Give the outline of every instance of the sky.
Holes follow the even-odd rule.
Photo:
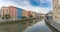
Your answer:
[[[28,11],[31,11],[39,13],[46,13],[50,11],[51,9],[52,11],[52,0],[0,0],[0,7],[5,6],[14,6],[24,9]]]

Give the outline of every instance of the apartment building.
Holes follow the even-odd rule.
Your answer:
[[[1,8],[2,14],[1,16],[3,17],[4,15],[9,14],[10,15],[12,19],[16,19],[17,15],[17,11],[16,7],[12,6],[7,6],[9,7],[3,7]]]
[[[22,17],[28,17],[28,12],[26,10],[22,9]]]

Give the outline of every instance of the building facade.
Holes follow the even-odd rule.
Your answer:
[[[4,15],[8,14],[12,17],[10,18],[14,20],[15,18],[16,20],[17,15],[17,11],[16,7],[12,6],[8,6],[10,7],[3,7],[1,8],[2,14],[1,16],[3,17]]]
[[[1,18],[2,11],[0,9],[0,16]]]
[[[22,17],[28,17],[28,12],[26,10],[22,9]]]
[[[36,14],[37,18],[40,18],[41,14],[42,13],[38,13]]]
[[[30,17],[32,15],[30,10],[29,12],[28,10],[28,17]]]
[[[56,20],[60,20],[60,0],[53,0],[53,19]]]
[[[21,8],[17,8],[17,19],[21,19],[22,17],[22,9]]]
[[[2,7],[1,9],[2,13],[1,17],[2,15],[2,18],[5,14],[9,14],[9,10],[8,7]]]
[[[34,18],[36,18],[36,12],[32,12],[33,19]]]
[[[8,9],[9,7],[10,14],[13,20],[17,19],[17,8],[13,6],[9,6]]]

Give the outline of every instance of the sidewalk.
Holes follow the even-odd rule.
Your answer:
[[[59,24],[60,24],[60,21],[58,20],[52,20],[55,22]]]
[[[56,20],[51,20],[50,22],[50,26],[51,25],[59,31],[60,31],[60,21]]]

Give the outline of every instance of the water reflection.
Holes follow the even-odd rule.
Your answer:
[[[23,32],[21,31],[25,30],[26,27],[27,29],[27,27],[32,25],[30,24],[34,21],[30,20],[26,20],[28,21],[22,21],[18,23],[12,24],[0,25],[0,32]]]
[[[37,23],[32,26],[29,27],[25,30],[22,32],[53,32],[49,29],[48,25],[47,27],[44,21],[41,21]]]
[[[52,32],[51,28],[50,30],[49,27],[45,24],[44,20],[40,21],[40,19],[36,19],[32,20],[22,21],[18,23],[12,24],[0,25],[0,32]]]
[[[42,21],[38,20],[39,21],[35,24],[25,29],[23,32],[59,32],[56,30],[48,24],[43,20]],[[33,21],[34,21],[34,20],[33,19]]]

